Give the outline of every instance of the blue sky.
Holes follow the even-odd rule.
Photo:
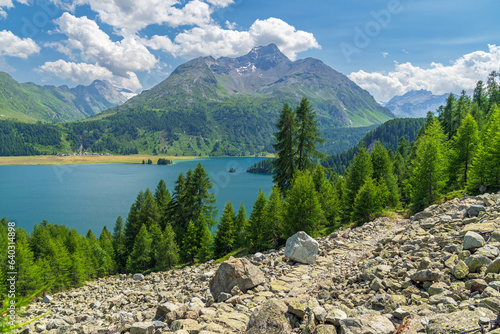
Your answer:
[[[427,89],[436,94],[451,92],[457,93],[464,89],[471,91],[477,80],[484,79],[491,70],[500,70],[500,2],[496,0],[465,1],[461,0],[351,0],[149,0],[0,0],[0,71],[5,71],[21,82],[31,81],[38,84],[65,85],[89,84],[95,79],[107,80],[118,86],[139,92],[161,82],[180,64],[198,56],[239,56],[247,53],[252,47],[274,43],[292,60],[314,56],[345,75],[373,94],[378,101],[384,101],[413,89]]]

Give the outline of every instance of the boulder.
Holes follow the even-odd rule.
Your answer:
[[[456,262],[458,263],[453,267],[452,272],[452,273],[456,279],[464,279],[469,273],[469,268],[465,262],[460,260],[460,261]]]
[[[173,331],[184,330],[191,334],[199,332],[201,328],[200,324],[195,320],[191,319],[180,319],[182,320],[177,320],[172,323],[171,326],[171,330]]]
[[[479,271],[483,266],[489,266],[492,262],[489,258],[483,255],[479,254],[474,254],[470,256],[465,260],[466,265],[469,267],[469,272],[471,273],[475,273]]]
[[[275,299],[271,299],[266,302],[260,307],[255,309],[250,318],[247,328],[246,333],[253,334],[280,334],[291,333],[292,329],[285,316],[288,308],[283,302]]]
[[[298,295],[300,296],[286,298],[282,301],[288,306],[288,312],[295,315],[300,319],[303,319],[305,315],[308,310],[312,310],[315,308],[320,306],[319,302],[313,297],[309,295]]]
[[[319,248],[318,242],[302,231],[295,234],[288,239],[286,243],[285,256],[294,261],[305,264],[310,264],[315,263]]]
[[[488,269],[487,267],[486,273],[499,273],[500,271],[500,258],[496,258],[490,265],[489,263]]]
[[[475,232],[471,231],[469,231],[465,234],[463,244],[463,250],[469,250],[479,248],[485,245],[485,241],[483,237],[479,234]]]
[[[477,217],[480,213],[481,212],[485,212],[486,210],[484,206],[482,205],[472,205],[466,209],[467,215],[470,217]]]
[[[236,259],[231,257],[230,259],[221,263],[215,275],[210,282],[209,287],[212,295],[217,301],[217,298],[221,292],[230,293],[234,286],[238,286],[239,289],[244,292],[247,290],[259,285],[265,282],[264,273],[258,268],[249,262],[251,261],[244,258]]]
[[[333,309],[329,311],[324,322],[331,323],[336,326],[340,326],[340,320],[345,319],[347,318],[347,314],[343,311],[339,309]]]
[[[138,322],[131,325],[130,330],[130,334],[153,334],[155,331],[155,326],[153,322]]]
[[[391,321],[386,317],[381,315],[375,314],[365,314],[355,318],[349,318],[340,320],[340,334],[357,334],[361,333],[366,334],[390,334],[394,333],[396,329]]]
[[[144,275],[137,273],[139,274],[134,274],[132,278],[134,278],[132,279],[136,281],[140,281],[144,280]]]
[[[313,333],[314,334],[337,334],[337,330],[336,330],[335,326],[331,325],[324,325],[324,324],[316,327]]]
[[[45,303],[51,303],[51,302],[53,298],[54,297],[52,297],[48,295],[47,295],[43,297],[42,302]]]

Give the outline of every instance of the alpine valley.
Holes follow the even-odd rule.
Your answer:
[[[370,130],[375,126],[395,117],[391,111],[379,105],[369,93],[358,86],[344,75],[334,70],[319,60],[310,58],[291,61],[273,44],[252,49],[247,55],[236,58],[221,58],[205,57],[197,58],[179,66],[166,80],[119,105],[82,121],[56,125],[54,130],[66,133],[59,142],[52,142],[49,148],[43,148],[48,152],[64,150],[122,154],[139,153],[157,153],[192,156],[199,155],[222,156],[248,155],[274,151],[272,146],[275,122],[285,102],[295,107],[303,97],[307,98],[317,112],[320,128],[327,140],[321,151],[328,153],[340,152],[355,144]],[[18,130],[11,130],[19,135]]]

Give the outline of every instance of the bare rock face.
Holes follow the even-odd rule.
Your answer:
[[[289,258],[294,261],[305,264],[311,264],[315,262],[318,254],[319,246],[318,242],[302,231],[295,234],[288,239],[286,243],[285,256]]]
[[[264,273],[258,268],[252,264],[247,259],[243,258],[236,259],[231,257],[229,260],[223,262],[210,282],[209,287],[212,295],[217,301],[217,298],[221,292],[230,293],[232,289],[236,286],[243,292],[265,282]]]

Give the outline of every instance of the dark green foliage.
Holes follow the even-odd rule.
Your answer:
[[[237,248],[242,248],[246,246],[247,239],[248,221],[247,217],[246,216],[246,211],[245,206],[241,203],[235,218],[236,237],[235,246]]]
[[[260,249],[262,245],[262,236],[261,229],[265,222],[265,211],[267,200],[265,193],[260,189],[257,199],[254,203],[247,227],[246,236],[247,234],[247,243],[249,248],[253,251]]]
[[[297,136],[296,140],[297,144],[296,161],[295,163],[298,170],[305,170],[309,168],[313,165],[313,159],[322,158],[323,154],[316,150],[316,145],[324,143],[325,139],[321,137],[321,133],[319,129],[316,113],[310,104],[306,97],[301,100],[299,107],[297,106],[295,111],[297,127]],[[279,156],[279,151],[277,151],[277,152]]]
[[[394,152],[397,150],[398,144],[401,137],[404,137],[407,142],[413,142],[416,138],[418,132],[425,122],[425,119],[401,118],[389,120],[368,133],[357,145],[341,153],[335,154],[323,159],[322,164],[324,167],[333,169],[338,174],[343,175],[363,143],[369,148],[373,147],[378,140],[385,148]]]
[[[276,174],[273,179],[280,189],[287,190],[289,187],[294,174],[298,141],[297,134],[297,123],[296,116],[287,103],[283,107],[276,125],[278,131],[275,135],[275,143],[273,146],[277,153],[277,158],[272,161],[275,168]],[[305,137],[302,144],[309,144],[309,141],[304,143]],[[311,110],[305,110],[303,113]]]
[[[442,195],[446,181],[446,175],[447,161],[445,155],[445,135],[441,127],[440,122],[436,119],[431,119],[430,123],[422,136],[416,141],[416,155],[412,162],[412,174],[407,187],[407,192],[410,197],[412,212],[418,212],[431,204]]]
[[[147,269],[151,260],[151,246],[152,240],[147,228],[146,225],[142,225],[135,239],[132,252],[130,254],[127,260],[127,264],[126,265],[127,271],[132,272],[143,271]]]
[[[278,186],[274,186],[266,204],[264,215],[264,224],[261,228],[261,232],[263,236],[261,243],[262,249],[275,248],[282,244],[284,239],[283,235],[284,223],[284,204],[280,189]]]
[[[172,269],[179,261],[179,250],[177,245],[176,240],[175,234],[170,224],[167,224],[164,230],[161,242],[157,250],[156,259],[158,269],[163,270]]]
[[[42,146],[50,147],[50,152],[61,147],[61,141],[62,131],[58,126],[40,123],[40,122],[33,124],[15,122],[3,120],[4,121],[0,121],[0,144],[0,156],[25,156],[43,154],[35,147]]]
[[[224,208],[223,213],[219,221],[216,234],[214,238],[214,257],[219,258],[230,252],[234,249],[236,241],[235,215],[233,207],[231,202],[227,202]]]
[[[113,235],[113,248],[115,252],[115,260],[117,267],[118,272],[123,272],[126,265],[127,255],[127,249],[125,244],[126,240],[125,237],[123,224],[123,220],[121,216],[119,216],[116,221],[114,228]]]
[[[381,143],[378,141],[371,154],[373,169],[373,179],[380,187],[381,205],[395,208],[400,206],[399,197],[399,191],[396,177],[393,170],[393,164],[387,151]]]
[[[379,190],[376,185],[374,181],[371,177],[368,177],[358,192],[355,198],[352,208],[351,221],[359,223],[363,223],[368,221],[375,217],[380,211],[382,207],[381,201],[382,197]]]
[[[212,234],[211,234],[207,223],[203,216],[198,219],[196,229],[197,237],[197,241],[199,244],[197,253],[197,257],[199,262],[204,262],[212,257]]]
[[[167,159],[163,158],[159,158],[157,162],[157,165],[168,165],[172,164],[172,160]]]
[[[315,235],[325,223],[324,213],[322,209],[312,176],[308,171],[304,172],[297,172],[293,180],[291,188],[286,195],[287,201],[285,219],[286,223],[285,228],[285,238],[289,237],[298,231],[303,231],[310,235]]]
[[[358,152],[353,161],[351,165],[348,169],[346,173],[346,191],[344,199],[344,211],[349,212],[359,191],[363,185],[365,181],[373,175],[373,167],[370,154],[366,152],[363,145],[361,145]]]
[[[190,221],[184,234],[182,242],[182,259],[187,262],[195,264],[195,258],[198,252],[199,245],[198,244],[198,235],[194,223]]]
[[[275,159],[269,158],[258,162],[249,167],[246,172],[250,173],[271,174],[275,174],[276,172],[276,168],[274,164]]]

